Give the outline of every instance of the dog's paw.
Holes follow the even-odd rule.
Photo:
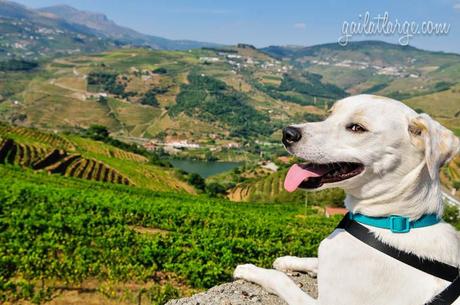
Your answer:
[[[276,258],[273,264],[273,268],[280,271],[285,272],[293,271],[292,268],[292,262],[295,258],[291,256],[286,256],[282,257]]]
[[[234,271],[233,276],[236,279],[244,279],[249,281],[253,281],[254,280],[254,276],[259,268],[252,264],[245,264],[243,265],[238,265]]]

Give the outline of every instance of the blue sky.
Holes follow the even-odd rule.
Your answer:
[[[327,0],[313,1],[289,0],[279,1],[243,0],[221,1],[213,0],[130,0],[18,0],[18,2],[34,8],[57,4],[67,4],[85,10],[101,12],[119,24],[129,27],[144,33],[174,39],[188,39],[230,44],[241,42],[250,43],[260,47],[271,45],[310,45],[337,41],[341,33],[343,22],[359,21],[358,15],[369,11],[371,18],[388,11],[389,19],[421,23],[428,20],[450,24],[449,34],[442,36],[416,36],[411,39],[410,45],[426,49],[456,52],[460,54],[460,0],[352,1]],[[397,42],[399,35],[382,36],[352,37],[352,40],[375,39]]]

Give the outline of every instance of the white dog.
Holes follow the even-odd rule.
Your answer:
[[[290,192],[299,187],[318,190],[339,186],[346,191],[345,207],[351,212],[371,216],[403,215],[415,221],[425,214],[442,215],[443,209],[439,179],[439,169],[459,151],[459,140],[453,133],[425,114],[418,114],[402,103],[388,98],[369,95],[358,95],[339,100],[331,110],[331,114],[325,121],[289,126],[284,131],[284,144],[290,153],[307,161],[308,165],[299,165],[311,170],[304,176],[294,173],[286,181],[285,186]],[[233,276],[256,283],[285,300],[290,305],[423,305],[448,286],[449,282],[415,269],[370,247],[343,230],[337,229],[319,245],[318,258],[283,257],[276,259],[273,265],[276,270],[259,268],[253,265],[240,265],[236,269]],[[382,241],[398,249],[426,258],[460,267],[460,234],[450,225],[442,221],[434,225],[415,229],[403,234],[393,233],[389,230],[366,226]],[[319,295],[317,300],[308,295],[295,285],[284,272],[298,271],[317,273]],[[330,173],[330,167],[340,166]],[[324,169],[325,164],[329,164],[329,170]],[[460,298],[454,304],[460,304]]]

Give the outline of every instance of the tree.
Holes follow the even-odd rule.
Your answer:
[[[200,190],[204,190],[205,188],[205,182],[203,178],[199,175],[195,173],[191,173],[188,178],[188,183]]]
[[[108,138],[109,137],[109,133],[108,129],[104,126],[100,125],[91,125],[86,131],[87,135],[91,138],[97,140],[103,140]]]
[[[226,190],[224,186],[218,183],[213,182],[215,183],[210,183],[206,185],[205,189],[206,193],[210,195],[212,197],[217,197],[218,195],[225,194],[226,192]]]

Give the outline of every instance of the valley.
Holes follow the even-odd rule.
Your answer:
[[[356,41],[345,47],[332,43],[309,46],[271,46],[259,48],[247,43],[229,45],[191,40],[171,39],[145,34],[116,23],[104,14],[81,10],[65,5],[31,8],[6,0],[0,0],[0,304],[127,304],[146,304],[163,305],[170,299],[190,295],[231,279],[236,264],[247,263],[269,268],[275,258],[283,255],[316,256],[319,243],[334,229],[340,218],[329,213],[332,209],[341,214],[345,195],[342,190],[332,189],[316,192],[286,192],[284,180],[290,166],[300,161],[288,154],[281,142],[282,128],[291,124],[324,120],[337,100],[356,94],[376,94],[400,100],[419,113],[426,112],[460,137],[460,54],[430,51],[378,41]],[[460,200],[460,159],[458,155],[442,169],[440,177],[444,193]],[[460,215],[457,206],[447,205],[442,218],[460,230]]]

